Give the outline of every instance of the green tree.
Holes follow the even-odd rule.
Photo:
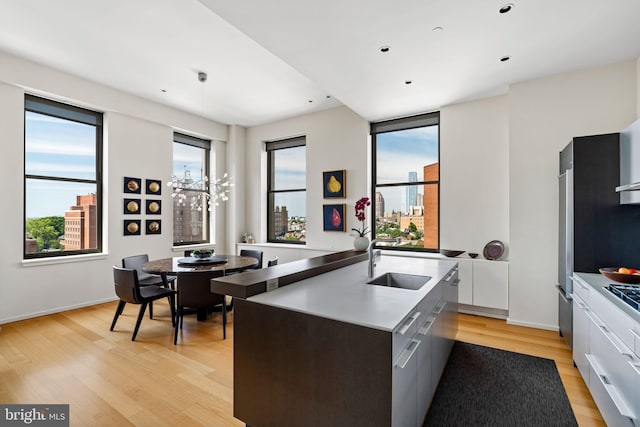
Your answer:
[[[34,218],[26,219],[26,231],[30,237],[37,240],[38,251],[41,251],[46,248],[60,248],[59,237],[64,235],[64,217],[55,217]]]

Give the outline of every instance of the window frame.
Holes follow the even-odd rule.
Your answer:
[[[439,111],[433,112],[370,123],[371,149],[371,215],[369,227],[370,227],[372,240],[376,238],[375,234],[376,230],[376,193],[378,188],[437,185],[438,191],[437,196],[438,210],[437,214],[438,232],[438,248],[425,248],[399,247],[388,245],[375,245],[376,248],[382,247],[386,250],[432,253],[438,253],[440,249],[441,236],[440,217],[441,182],[440,178],[441,150],[441,141],[440,134],[441,130],[440,115]],[[427,181],[419,180],[415,182],[408,181],[380,184],[377,184],[377,135],[387,133],[432,126],[438,126],[438,177],[437,181]]]
[[[90,254],[98,254],[103,252],[103,142],[104,122],[103,113],[27,93],[25,93],[24,104],[23,145],[23,230],[26,237],[27,217],[27,180],[32,179],[41,181],[92,184],[96,185],[96,249],[84,249],[69,251],[57,251],[37,253],[27,253],[26,238],[23,241],[23,259],[35,259],[61,257]],[[95,180],[42,175],[27,174],[27,112],[31,112],[95,127]]]
[[[302,188],[279,190],[274,189],[275,182],[275,175],[273,153],[279,150],[301,147],[305,146],[305,174],[306,172],[306,136],[299,136],[277,140],[265,141],[265,148],[267,155],[267,243],[279,243],[301,245],[306,245],[306,241],[275,239],[274,223],[275,207],[274,200],[276,194],[299,192],[303,192],[305,196],[305,205],[306,203],[306,186]],[[306,230],[306,220],[307,216],[305,214],[305,232]]]
[[[205,150],[204,161],[204,175],[206,178],[206,183],[203,189],[189,189],[189,191],[198,192],[204,194],[208,194],[210,199],[210,188],[211,172],[210,167],[211,161],[212,141],[178,132],[173,132],[173,144],[182,144],[198,148]],[[212,244],[211,223],[214,215],[211,210],[203,208],[203,215],[206,215],[206,221],[203,217],[203,225],[205,228],[206,238],[198,241],[189,241],[175,242],[175,229],[178,228],[182,230],[184,229],[183,221],[177,221],[181,224],[176,224],[174,197],[172,197],[172,243],[173,247],[178,247],[201,244]],[[177,187],[172,184],[172,195],[174,194]]]

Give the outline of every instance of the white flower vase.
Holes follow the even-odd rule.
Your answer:
[[[354,240],[354,249],[357,251],[366,251],[369,245],[369,240],[367,237],[361,236],[356,236]]]

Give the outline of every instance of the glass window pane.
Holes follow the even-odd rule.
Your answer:
[[[306,230],[306,191],[299,191],[301,192],[272,193],[273,197],[273,204],[269,204],[275,208],[271,217],[273,220],[270,229],[273,233],[271,237],[276,240],[280,240],[304,242],[306,240],[305,236]]]
[[[439,162],[438,147],[438,126],[427,127],[384,133],[376,135],[376,183],[381,184],[414,182],[423,180],[422,172],[425,166],[431,165]]]
[[[87,249],[96,249],[98,245],[97,237],[98,217],[96,191],[96,184],[26,179],[26,240],[25,253],[30,254],[59,251],[71,251]]]
[[[382,187],[376,188],[375,203],[376,230],[375,234],[376,238],[402,237],[402,247],[438,249],[438,184],[424,184],[426,185]]]
[[[41,114],[27,111],[25,115],[25,174],[30,175],[96,180],[96,126],[87,125]]]
[[[173,152],[173,195],[174,199],[173,224],[173,243],[179,245],[208,242],[211,238],[209,226],[210,218],[210,209],[208,193],[210,141],[175,133],[174,137]]]
[[[204,242],[208,240],[207,230],[208,216],[209,214],[206,195],[199,191],[182,190],[173,196],[173,217],[174,221],[173,226],[174,243],[197,242]]]
[[[174,142],[173,159],[173,174],[179,188],[202,189],[206,189],[206,160],[207,150],[201,148]]]
[[[291,148],[271,151],[273,158],[272,168],[274,175],[273,190],[302,189],[306,189],[306,146],[302,146]]]

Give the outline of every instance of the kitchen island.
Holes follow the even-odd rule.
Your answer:
[[[457,328],[457,262],[391,256],[384,256],[377,261],[375,277],[391,272],[423,277],[417,290],[367,284],[367,262],[362,260],[244,299],[235,299],[234,307],[234,416],[253,427],[272,426],[420,426],[449,355]]]

